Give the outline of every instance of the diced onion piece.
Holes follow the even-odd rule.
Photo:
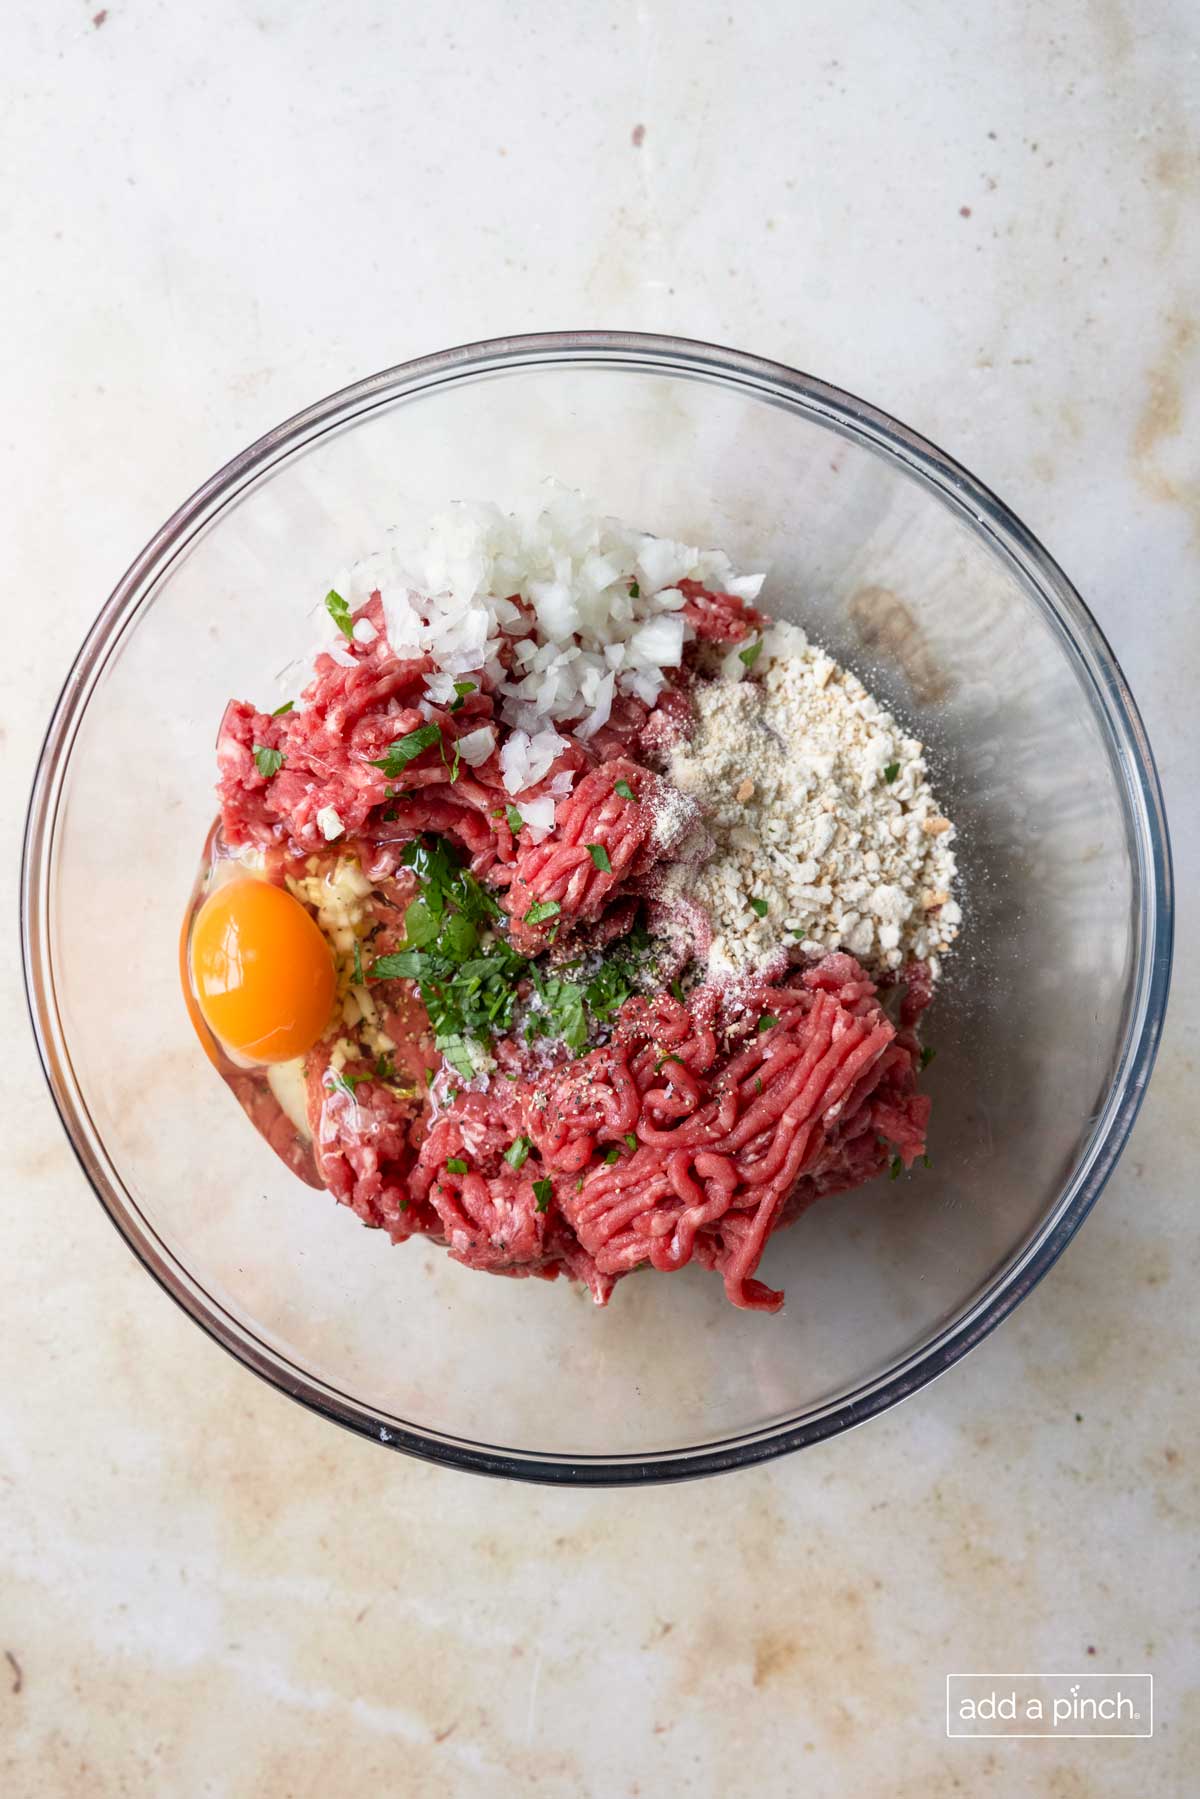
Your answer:
[[[634,634],[629,646],[631,658],[637,664],[645,668],[677,667],[682,657],[685,621],[681,617],[663,614],[647,622]]]
[[[551,796],[545,795],[531,801],[518,802],[516,809],[529,829],[532,842],[536,844],[544,840],[553,829],[555,818],[555,801]]]
[[[472,767],[479,767],[489,759],[495,749],[495,732],[491,726],[485,725],[458,738],[455,747],[462,760]]]
[[[316,815],[316,820],[326,840],[333,841],[344,833],[343,821],[334,806],[328,805],[319,809]]]
[[[435,671],[427,677],[425,690],[427,699],[435,705],[443,707],[451,704],[457,698],[454,675]]]

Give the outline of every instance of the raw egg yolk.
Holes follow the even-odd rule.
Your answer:
[[[200,1011],[215,1036],[231,1049],[258,1063],[277,1063],[305,1055],[329,1024],[335,993],[335,974],[330,946],[312,917],[288,891],[263,881],[242,876],[219,886],[203,903],[193,924],[190,952],[192,980]]]

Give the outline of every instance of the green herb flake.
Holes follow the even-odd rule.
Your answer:
[[[604,1156],[603,1160],[606,1165],[611,1165],[616,1163],[619,1158],[619,1150],[615,1145],[610,1147]]]
[[[476,691],[476,684],[469,681],[454,683],[455,699],[450,705],[449,710],[452,714],[460,710],[464,703],[467,696]]]
[[[892,1158],[889,1171],[889,1178],[894,1181],[900,1176],[903,1171],[903,1164],[901,1156],[897,1155]]]
[[[761,1077],[756,1076],[754,1080],[754,1090],[757,1095],[761,1095],[763,1091],[763,1083]]]
[[[441,743],[441,730],[436,723],[431,722],[416,729],[390,745],[382,758],[371,760],[371,765],[380,768],[389,780],[399,776],[404,768],[427,749]]]
[[[435,1035],[435,1043],[451,1066],[466,1080],[473,1079],[475,1072],[474,1064],[465,1040],[458,1033],[444,1037]]]
[[[668,1052],[658,1058],[655,1064],[655,1072],[659,1071],[665,1066],[673,1062],[685,1067],[686,1065],[681,1057],[673,1052]]]
[[[428,972],[432,959],[418,952],[401,950],[375,959],[367,970],[367,979],[372,980],[409,979],[420,980]]]
[[[677,976],[670,984],[670,991],[677,1002],[681,1005],[685,1003],[685,997],[680,979]]]
[[[753,668],[761,653],[763,645],[761,638],[738,652],[739,658],[748,670]]]
[[[921,1051],[919,1065],[921,1071],[927,1069],[934,1059],[937,1053],[935,1046],[925,1046]]]
[[[395,1075],[395,1069],[389,1058],[381,1054],[377,1060],[374,1071],[375,1078],[383,1080],[393,1079]]]
[[[526,1160],[533,1146],[531,1139],[526,1136],[518,1136],[504,1153],[504,1159],[515,1171],[520,1169]]]
[[[253,747],[254,760],[260,774],[268,779],[273,778],[284,764],[285,758],[281,751],[256,743]]]
[[[883,771],[885,781],[889,784],[893,783],[896,779],[900,771],[900,764],[894,761],[887,764]]]
[[[503,812],[511,833],[515,836],[519,834],[524,824],[523,818],[516,806],[508,804]]]
[[[294,706],[294,701],[289,700],[271,712],[270,716],[274,718],[282,716],[292,711]]]
[[[554,1027],[556,1034],[572,1049],[578,1052],[583,1049],[587,1041],[588,1031],[584,1002],[584,990],[579,984],[551,977],[546,979],[536,976],[538,996],[544,1009],[544,1015]]]
[[[525,924],[536,925],[542,923],[559,914],[562,906],[556,901],[538,902],[531,906],[524,919]]]
[[[636,797],[633,790],[628,782],[623,779],[619,779],[614,786],[614,790],[617,795],[627,800],[633,801]]]
[[[602,872],[611,873],[611,864],[607,849],[602,845],[593,843],[586,846],[595,867]]]
[[[763,918],[767,916],[769,909],[769,905],[767,901],[756,897],[752,897],[749,902],[751,907],[759,918]]]
[[[364,975],[360,945],[356,938],[353,945],[353,971],[351,977],[351,983],[355,985],[364,985]]]
[[[779,1024],[779,1020],[778,1016],[770,1013],[764,1013],[758,1020],[756,1030],[761,1033]]]
[[[927,1152],[922,1155],[922,1164],[927,1169],[932,1169],[932,1164],[931,1159]]]
[[[359,1075],[350,1075],[328,1071],[326,1077],[325,1084],[332,1090],[345,1095],[355,1100],[355,1087],[363,1080],[370,1077]]]
[[[575,1191],[576,1190],[577,1193],[583,1191],[584,1182],[584,1178],[581,1174],[577,1179]]]
[[[552,1196],[552,1182],[548,1179],[541,1179],[533,1182],[532,1187],[536,1202],[536,1208],[539,1213],[544,1213],[549,1206]]]
[[[638,581],[634,580],[630,583],[629,590],[630,597],[636,599],[640,597],[640,589]]]
[[[325,597],[325,606],[333,622],[347,639],[352,639],[354,626],[350,607],[344,598],[332,588]]]
[[[448,1158],[445,1164],[447,1171],[456,1175],[465,1175],[468,1171],[468,1165],[466,1161],[460,1158]]]
[[[638,1140],[636,1133],[630,1132],[625,1134],[624,1140],[631,1151],[636,1151],[638,1144]]]

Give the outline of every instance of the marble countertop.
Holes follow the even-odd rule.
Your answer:
[[[24,802],[45,720],[83,632],[121,570],[174,505],[235,450],[310,399],[405,356],[486,335],[581,324],[677,331],[777,356],[869,397],[943,444],[1006,498],[1066,566],[1115,646],[1147,718],[1175,822],[1181,924],[1172,1010],[1156,1076],[1123,1163],[1075,1244],[1015,1316],[944,1379],[861,1431],[766,1468],[682,1489],[580,1494],[485,1483],[395,1458],[310,1416],[221,1354],[146,1278],[87,1191],[49,1103],[26,1024],[14,938],[0,973],[15,1044],[0,1072],[6,1203],[0,1213],[0,1790],[12,1795],[596,1794],[1183,1795],[1200,1764],[1197,1121],[1197,833],[1200,523],[1200,21],[1186,0],[963,9],[944,0],[874,7],[623,0],[545,10],[466,0],[445,14],[370,0],[16,1],[6,11],[4,432],[10,646],[2,667],[2,874],[12,921]],[[944,1675],[957,1669],[1153,1670],[1154,1741],[949,1742],[944,1735]]]

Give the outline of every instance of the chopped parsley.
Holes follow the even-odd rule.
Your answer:
[[[476,684],[470,681],[456,682],[454,682],[454,689],[456,697],[449,707],[450,713],[455,713],[461,709],[467,696],[476,690]]]
[[[524,919],[525,923],[533,925],[539,924],[559,914],[561,910],[560,902],[552,901],[538,902],[531,906]]]
[[[405,938],[398,950],[375,959],[367,971],[369,980],[408,979],[417,982],[434,1034],[435,1044],[457,1072],[469,1081],[477,1072],[471,1045],[484,1045],[510,1027],[517,1000],[516,986],[527,965],[502,936],[489,934],[500,907],[469,871],[453,860],[448,845],[439,838],[419,838],[406,846],[401,860],[417,877],[421,893],[404,911]]]
[[[361,1075],[348,1075],[331,1071],[326,1071],[325,1084],[331,1089],[355,1100],[355,1089],[358,1084],[369,1077]]]
[[[253,747],[254,760],[260,774],[269,779],[275,776],[283,765],[285,758],[281,751],[256,743]]]
[[[624,1140],[631,1151],[635,1151],[638,1146],[638,1138],[634,1132],[625,1133]]]
[[[680,979],[677,977],[670,983],[670,990],[672,995],[679,1004],[685,1004],[685,997]]]
[[[921,1071],[927,1069],[934,1059],[937,1052],[935,1046],[926,1046],[922,1048],[920,1055],[919,1066]]]
[[[271,712],[270,716],[274,718],[282,716],[292,711],[294,706],[294,701],[289,700]]]
[[[469,1046],[460,1034],[437,1037],[435,1041],[450,1065],[465,1079],[472,1079],[476,1071]]]
[[[353,634],[353,621],[349,605],[339,593],[331,589],[325,597],[325,606],[332,620],[347,639],[351,639]]]
[[[523,818],[516,806],[509,804],[504,808],[504,815],[511,833],[515,836],[519,834],[524,824]]]
[[[360,944],[356,938],[353,945],[353,971],[351,977],[351,984],[360,985],[364,984],[364,974],[362,962]]]
[[[763,1083],[760,1076],[756,1076],[754,1080],[754,1087],[756,1095],[761,1095],[763,1091]]]
[[[536,1202],[536,1208],[539,1213],[544,1213],[548,1208],[552,1195],[552,1182],[548,1179],[541,1179],[533,1182],[532,1187]]]
[[[758,1020],[756,1029],[760,1033],[765,1031],[779,1024],[779,1020],[778,1016],[770,1013],[763,1013]]]
[[[395,1075],[395,1068],[389,1058],[381,1054],[377,1060],[374,1071],[375,1078],[385,1080],[393,1079]]]
[[[756,897],[752,897],[749,902],[751,907],[760,918],[766,917],[769,910],[769,905],[766,900]]]
[[[738,652],[739,658],[748,670],[753,668],[762,650],[763,642],[761,638]]]
[[[588,1008],[599,1021],[605,1022],[612,1018],[629,998],[643,987],[650,953],[650,939],[644,928],[638,924],[625,940],[610,950],[586,984],[584,990]]]
[[[431,722],[416,729],[389,745],[383,757],[371,760],[371,765],[382,769],[389,780],[397,777],[408,764],[430,747],[441,744],[441,731],[437,724]]]
[[[526,1136],[518,1136],[504,1153],[504,1159],[515,1171],[520,1169],[526,1160],[533,1146],[531,1140]]]
[[[595,867],[602,872],[611,872],[611,862],[606,848],[600,844],[593,843],[586,846]]]
[[[651,939],[641,925],[601,957],[564,964],[543,971],[538,961],[515,951],[500,924],[502,913],[494,898],[459,861],[445,840],[429,835],[406,845],[401,860],[417,877],[418,893],[404,911],[404,938],[395,950],[375,958],[365,970],[367,981],[406,979],[416,983],[430,1020],[437,1048],[465,1080],[479,1073],[478,1060],[494,1040],[511,1034],[519,1006],[525,1009],[525,1040],[552,1035],[578,1054],[585,1051],[596,1027],[607,1024],[631,995],[644,989],[652,961]],[[534,925],[558,916],[562,908],[556,900],[532,905],[525,921]]]
[[[623,779],[619,779],[614,786],[614,790],[618,796],[631,801],[636,797],[631,787],[627,781]]]
[[[468,1171],[468,1165],[466,1161],[460,1158],[450,1158],[446,1161],[445,1166],[448,1172],[458,1175],[465,1175]]]
[[[893,783],[896,779],[900,771],[900,764],[894,761],[887,764],[883,771],[885,781],[889,784]]]
[[[606,1165],[611,1165],[616,1163],[619,1158],[619,1149],[614,1145],[607,1150],[604,1156],[603,1160]]]
[[[686,1067],[686,1064],[680,1056],[673,1052],[668,1052],[659,1057],[655,1064],[655,1072],[659,1072],[663,1067],[672,1062],[678,1063],[680,1065]]]
[[[927,1152],[922,1155],[922,1164],[927,1169],[931,1169],[932,1165],[931,1159]]]
[[[572,1049],[578,1052],[587,1044],[588,1030],[584,1006],[584,989],[577,983],[554,977],[545,977],[531,964],[529,970],[542,1010],[531,1013],[526,1025],[526,1040],[546,1034],[548,1026]]]
[[[630,583],[629,590],[630,597],[636,599],[640,597],[640,590],[638,582],[635,580]]]
[[[900,1156],[896,1155],[891,1160],[889,1172],[889,1178],[893,1180],[897,1179],[903,1171],[903,1163]]]

